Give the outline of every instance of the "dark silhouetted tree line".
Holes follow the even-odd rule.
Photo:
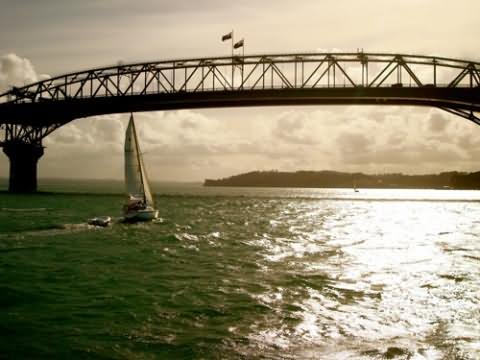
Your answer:
[[[480,172],[471,173],[445,172],[438,174],[416,175],[405,175],[400,173],[369,175],[361,173],[348,173],[332,171],[309,171],[283,172],[272,170],[274,171],[255,171],[226,178],[216,180],[208,179],[204,181],[204,186],[232,186],[255,187],[299,187],[342,188],[358,187],[359,188],[431,188],[442,189],[446,188],[463,189],[480,189]]]

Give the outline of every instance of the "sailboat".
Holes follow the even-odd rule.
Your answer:
[[[127,197],[128,195],[127,204],[123,207],[124,215],[124,220],[128,222],[145,221],[149,221],[158,218],[158,210],[156,210],[151,190],[148,181],[140,150],[134,122],[133,114],[131,114],[125,137],[125,178]]]
[[[356,183],[357,182],[353,181],[352,187],[354,191],[355,192],[359,192],[358,187],[357,189]]]

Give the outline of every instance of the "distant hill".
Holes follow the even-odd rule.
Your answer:
[[[405,175],[400,173],[369,175],[361,173],[348,173],[332,171],[303,171],[291,172],[269,171],[254,171],[247,173],[233,176],[226,178],[216,180],[210,179],[205,179],[204,186],[229,186],[252,187],[277,187],[344,188],[356,187],[363,188],[428,188],[441,189],[445,188],[462,189],[480,189],[480,172],[469,173],[451,172],[445,172],[438,174],[416,175]]]

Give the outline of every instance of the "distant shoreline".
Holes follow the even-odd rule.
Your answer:
[[[220,186],[229,187],[282,187],[305,188],[376,188],[399,189],[451,189],[474,190],[480,189],[480,172],[474,172],[470,173],[453,171],[436,174],[414,175],[407,175],[399,173],[369,175],[361,173],[351,173],[332,171],[303,171],[291,172],[269,171],[254,171],[237,175],[221,179],[206,179],[203,185],[209,187]]]

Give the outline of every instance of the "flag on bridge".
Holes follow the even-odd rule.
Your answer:
[[[227,34],[222,36],[222,41],[226,41],[227,40],[232,39],[233,33],[233,31]]]
[[[244,46],[244,39],[241,40],[234,44],[234,49],[236,49]]]

